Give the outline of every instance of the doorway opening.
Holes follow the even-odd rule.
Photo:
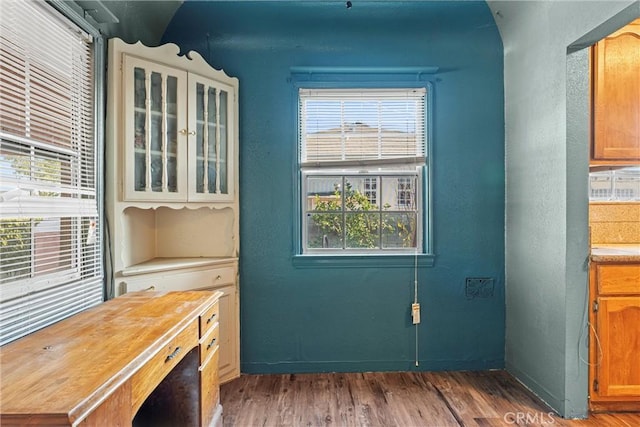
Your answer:
[[[640,289],[633,264],[616,262],[623,259],[627,261],[633,258],[612,258],[609,264],[598,264],[600,254],[626,248],[638,255],[637,273],[640,278],[640,54],[640,21],[637,8],[628,7],[569,47],[567,59],[567,194],[568,217],[572,220],[567,224],[568,240],[567,256],[579,257],[584,247],[589,255],[584,265],[590,289],[576,290],[575,295],[584,295],[584,313],[580,345],[581,358],[580,377],[586,379],[589,411],[640,410],[640,373],[619,368],[630,364],[623,357],[640,358],[640,344],[622,352],[619,347],[624,343],[640,343],[640,333],[635,327],[625,327],[625,323],[637,324],[640,320]],[[600,281],[604,278],[615,287],[603,290],[612,294],[603,295]],[[636,283],[618,290],[616,283]],[[610,315],[609,309],[615,310],[615,316]]]

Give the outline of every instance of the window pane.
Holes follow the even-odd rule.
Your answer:
[[[321,176],[319,177],[309,177],[307,180],[307,189],[305,209],[309,211],[334,211],[342,209],[342,176]]]
[[[217,113],[216,96],[216,89],[210,87],[208,90],[208,117],[207,121],[208,131],[207,169],[208,186],[207,191],[209,193],[216,193],[216,188],[217,152],[216,153],[217,137],[217,124],[216,119],[218,112]]]
[[[163,96],[163,89],[162,85],[163,81],[163,77],[160,73],[152,72],[151,75],[151,105],[150,107],[152,112],[158,113],[162,112],[162,105],[164,101]]]
[[[380,213],[345,213],[346,233],[346,248],[359,248],[374,249],[380,247]]]
[[[176,111],[177,93],[177,78],[173,76],[167,76],[167,101],[166,108],[167,126],[166,130],[167,158],[167,187],[169,192],[177,192],[177,139],[178,135]]]
[[[134,96],[135,114],[134,118],[135,122],[134,150],[135,154],[135,191],[144,191],[146,184],[146,151],[147,145],[146,141],[147,135],[146,136],[147,125],[146,121],[147,117],[146,108],[147,95],[146,86],[146,77],[144,69],[136,67],[134,70]]]
[[[382,213],[382,243],[384,248],[416,248],[417,221],[415,212],[408,212],[406,213]]]
[[[308,213],[306,222],[307,232],[307,248],[324,248],[343,249],[343,233],[342,214],[324,213]]]
[[[345,180],[345,192],[344,196],[345,208],[348,210],[363,211],[378,210],[377,184],[378,178],[376,177],[362,177],[348,176]]]
[[[402,211],[407,210],[416,210],[416,199],[417,177],[413,176],[409,177],[405,176],[390,176],[383,179],[382,188],[382,192],[384,199],[382,202],[385,209],[394,211],[398,210]]]
[[[613,170],[599,171],[591,172],[589,181],[590,191],[590,200],[625,201],[636,201],[640,200],[640,167],[633,166]]]
[[[135,89],[134,98],[134,104],[136,109],[146,109],[146,101],[147,97],[146,90],[146,81],[145,70],[139,67],[135,67],[134,72],[134,91]]]
[[[228,100],[228,93],[225,91],[219,91],[219,123],[220,127],[219,138],[219,161],[220,191],[223,195],[229,193],[227,180],[228,172],[228,134],[229,130],[226,125],[228,120],[228,114],[227,110]]]
[[[204,193],[204,186],[205,164],[204,160],[205,144],[205,89],[203,84],[198,83],[196,86],[196,192],[200,193]]]
[[[146,162],[145,153],[136,151],[135,158],[135,191],[144,191],[146,186]]]

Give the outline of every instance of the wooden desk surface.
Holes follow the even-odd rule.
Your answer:
[[[0,411],[3,416],[28,416],[32,422],[41,414],[65,424],[74,424],[85,417],[126,381],[174,336],[198,317],[218,296],[213,291],[196,291],[163,293],[144,291],[129,293],[71,317],[0,348]]]

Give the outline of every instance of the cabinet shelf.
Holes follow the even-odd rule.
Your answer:
[[[143,274],[171,271],[199,267],[212,266],[237,261],[237,257],[158,257],[131,266],[126,268],[121,271],[121,275],[127,277]]]

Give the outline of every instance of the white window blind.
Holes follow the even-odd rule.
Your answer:
[[[422,88],[409,88],[405,89],[299,89],[299,148],[301,166],[322,166],[358,164],[424,163],[426,151],[425,142],[425,104],[426,90]]]
[[[101,234],[98,209],[97,152],[95,125],[95,98],[94,49],[92,37],[67,19],[45,2],[33,1],[0,1],[0,155],[0,345],[103,301],[103,279]]]

